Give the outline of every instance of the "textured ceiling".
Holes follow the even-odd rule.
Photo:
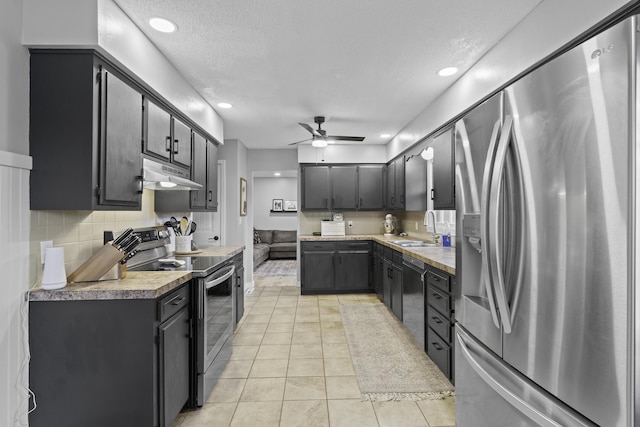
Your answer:
[[[393,0],[327,0],[323,1],[295,0],[196,0],[186,1],[164,0],[114,0],[217,111],[223,119],[225,139],[238,138],[249,148],[291,148],[288,144],[311,136],[297,122],[309,123],[315,129],[314,115],[326,115],[328,121],[322,126],[329,134],[365,136],[365,145],[386,143],[473,64],[538,4],[540,0]],[[148,20],[152,16],[168,17],[178,25],[178,31],[172,34],[160,34],[149,27]],[[444,78],[435,76],[438,69],[452,65],[462,70],[456,76]],[[230,102],[234,107],[226,111],[215,106],[220,102]],[[392,137],[380,138],[384,132]]]

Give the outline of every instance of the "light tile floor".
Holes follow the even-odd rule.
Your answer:
[[[438,427],[455,425],[455,398],[432,401],[370,402],[362,401],[340,316],[339,305],[378,302],[377,296],[369,294],[301,296],[293,277],[258,281],[256,287],[247,291],[245,297],[245,316],[239,324],[233,338],[233,353],[224,373],[203,408],[181,413],[172,427],[208,427],[329,426],[333,427],[376,426],[415,426]]]

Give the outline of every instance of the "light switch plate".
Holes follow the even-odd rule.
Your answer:
[[[53,241],[51,240],[47,241],[42,241],[40,242],[41,260],[41,264],[44,264],[45,260],[45,249],[51,247],[53,247]]]

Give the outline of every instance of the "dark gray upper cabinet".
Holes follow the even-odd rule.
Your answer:
[[[206,209],[207,195],[207,143],[206,139],[199,135],[194,133],[193,138],[193,144],[192,148],[193,152],[193,156],[191,174],[192,180],[204,186],[200,189],[194,190],[191,191],[191,207],[195,209]]]
[[[388,163],[386,170],[386,193],[387,209],[396,210],[401,210],[405,209],[405,156],[401,156]]]
[[[192,135],[191,128],[185,124],[179,119],[173,116],[164,108],[159,105],[151,99],[146,98],[144,108],[146,117],[144,131],[144,153],[163,161],[172,163],[181,167],[188,169],[191,167],[191,153]]]
[[[172,147],[171,138],[171,115],[165,110],[146,97],[144,105],[146,119],[145,121],[144,144],[144,153],[168,162],[171,160],[171,151]]]
[[[379,164],[369,165],[302,165],[301,169],[302,183],[302,210],[381,210],[385,209],[384,198],[384,175],[385,165]]]
[[[302,180],[302,210],[330,210],[330,206],[331,190],[330,183],[329,166],[303,166],[301,170]]]
[[[358,170],[357,166],[349,165],[351,166],[331,166],[330,170],[331,192],[331,203],[332,209],[343,210],[354,210],[358,208],[357,191],[357,182]]]
[[[191,179],[196,182],[202,185],[201,189],[186,191],[155,191],[155,210],[159,212],[190,211],[198,212],[217,211],[217,175],[218,149],[217,145],[210,141],[208,141],[201,135],[195,132],[193,134],[193,149],[188,151],[193,154],[191,171]]]
[[[141,144],[142,136],[142,94],[112,67],[91,51],[71,52],[33,49],[30,58],[30,154],[33,159],[33,169],[30,175],[30,206],[32,210],[139,210],[141,206],[142,174]]]
[[[423,159],[420,155],[413,155],[406,160],[405,167],[405,187],[406,199],[405,210],[410,211],[427,211],[427,161]]]
[[[218,205],[218,160],[219,156],[218,151],[218,146],[211,141],[207,141],[207,147],[206,151],[207,159],[206,169],[207,167],[206,190],[206,210],[211,211],[217,211]]]
[[[382,210],[385,208],[384,199],[384,165],[358,165],[358,206],[359,210]]]
[[[453,129],[449,128],[448,130],[434,138],[432,145],[434,150],[433,165],[433,187],[431,191],[431,196],[435,210],[448,210],[455,209],[454,169],[455,165],[453,135]]]
[[[172,162],[188,169],[191,167],[191,153],[192,135],[191,128],[178,119],[173,117],[173,129],[172,154]]]

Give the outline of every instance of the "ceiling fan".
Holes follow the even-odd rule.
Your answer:
[[[337,140],[346,141],[359,142],[363,141],[366,137],[347,136],[327,135],[325,130],[321,129],[321,125],[325,122],[325,116],[314,116],[314,122],[318,125],[318,129],[314,129],[309,125],[305,123],[297,123],[311,133],[312,137],[289,144],[289,145],[293,145],[308,141],[312,141],[312,146],[320,148],[327,146],[328,142]]]

